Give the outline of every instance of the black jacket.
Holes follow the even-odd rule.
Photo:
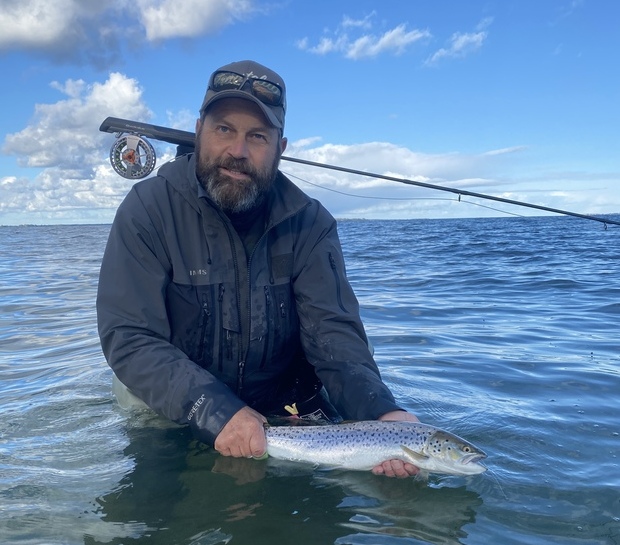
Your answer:
[[[102,262],[97,300],[99,334],[106,359],[121,382],[156,411],[174,421],[190,425],[198,439],[211,445],[224,425],[245,404],[264,412],[275,397],[284,377],[306,360],[311,364],[338,411],[346,419],[374,419],[387,412],[398,409],[373,360],[359,315],[358,303],[347,279],[335,221],[321,204],[307,196],[279,172],[269,203],[266,230],[249,257],[229,219],[206,197],[195,176],[195,157],[191,153],[161,167],[157,176],[136,184],[118,208]]]

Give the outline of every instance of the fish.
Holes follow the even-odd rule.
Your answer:
[[[480,474],[488,469],[479,462],[486,458],[486,454],[471,443],[445,430],[424,423],[400,421],[357,421],[331,425],[295,426],[268,426],[265,430],[267,442],[267,456],[275,459],[307,463],[328,468],[365,471],[369,470],[387,460],[396,459],[413,464],[425,472],[439,474],[464,476]]]

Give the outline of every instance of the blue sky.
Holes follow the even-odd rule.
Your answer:
[[[614,0],[432,0],[386,1],[264,0],[109,0],[103,3],[80,0],[0,0],[0,70],[3,75],[0,135],[0,224],[110,222],[120,201],[134,183],[115,174],[107,161],[114,136],[97,131],[105,116],[116,116],[192,131],[210,72],[227,62],[252,58],[280,72],[288,86],[288,109],[285,136],[289,138],[288,156],[406,178],[587,214],[620,213],[620,61],[620,4]],[[307,194],[320,199],[337,218],[437,218],[539,213],[530,210],[452,194],[283,162],[281,167]],[[160,165],[172,156],[173,147],[153,141]]]

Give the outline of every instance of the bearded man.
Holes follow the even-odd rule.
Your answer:
[[[286,88],[281,76],[254,61],[240,61],[222,67],[212,73],[196,125],[196,150],[162,166],[155,177],[136,184],[119,207],[111,229],[101,268],[97,300],[98,325],[102,348],[117,384],[160,414],[177,423],[189,425],[196,438],[229,457],[260,457],[267,451],[264,427],[268,416],[293,414],[319,423],[370,419],[418,421],[416,417],[400,408],[379,375],[359,314],[359,305],[347,279],[336,221],[319,202],[308,197],[277,169],[288,141],[283,136],[286,106]],[[417,473],[417,468],[398,460],[388,460],[372,470],[378,474],[403,477]]]

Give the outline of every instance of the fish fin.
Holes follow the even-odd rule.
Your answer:
[[[405,453],[409,456],[415,461],[423,462],[424,461],[428,460],[429,457],[425,455],[416,452],[404,445],[401,445],[401,447]]]

